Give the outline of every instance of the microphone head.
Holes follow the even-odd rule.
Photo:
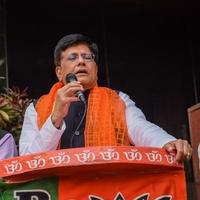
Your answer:
[[[74,75],[76,74],[70,73],[66,75],[66,83],[71,83],[69,82],[77,81],[77,77]],[[81,91],[77,91],[76,94],[79,98],[81,101],[85,103],[86,101],[84,95]]]
[[[77,77],[74,75],[76,74],[70,73],[66,75],[66,82],[69,83],[75,81],[77,81]]]

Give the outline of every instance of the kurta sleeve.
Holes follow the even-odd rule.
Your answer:
[[[161,147],[162,147],[167,143],[171,141],[176,140],[176,138],[169,134],[161,128],[158,126],[148,121],[143,113],[135,104],[136,103],[132,101],[128,95],[122,92],[119,92],[119,95],[124,102],[126,106],[126,118],[129,138],[131,143],[137,146]]]
[[[31,103],[26,110],[21,134],[19,142],[19,151],[20,155],[25,155],[33,153],[56,150],[59,143],[61,137],[65,129],[65,123],[63,123],[60,129],[55,128],[51,121],[51,116],[49,116],[44,124],[40,130],[38,129],[37,122],[37,113],[34,107],[33,103]]]

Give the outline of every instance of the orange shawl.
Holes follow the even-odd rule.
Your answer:
[[[108,88],[100,87],[94,87],[90,92],[88,100],[88,105],[87,110],[85,131],[84,136],[85,134],[85,146],[93,146],[126,145],[130,145],[128,138],[126,122],[125,115],[125,107],[124,103],[120,98],[116,92]],[[37,120],[39,129],[44,123],[49,116],[51,114],[57,90],[63,86],[62,82],[57,82],[59,83],[54,84],[50,91],[47,95],[42,96],[38,101],[36,105],[36,110],[38,114],[38,118]]]

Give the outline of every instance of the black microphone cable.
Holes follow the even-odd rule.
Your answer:
[[[74,147],[73,146],[73,142],[74,136],[78,136],[80,134],[78,130],[83,122],[84,119],[86,115],[87,105],[86,106],[86,101],[81,101],[84,105],[84,112],[82,117],[78,125],[72,135],[70,139],[70,148]]]

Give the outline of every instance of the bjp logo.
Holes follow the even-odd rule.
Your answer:
[[[133,197],[133,199],[131,200],[150,200],[149,197],[150,199],[150,194],[148,193],[144,193],[146,194],[143,194],[137,197]],[[172,196],[170,195],[163,195],[155,199],[151,199],[154,200],[172,200]],[[113,200],[126,200],[123,195],[119,192],[118,193],[114,198]],[[106,199],[93,195],[89,195],[89,200],[104,200]]]

